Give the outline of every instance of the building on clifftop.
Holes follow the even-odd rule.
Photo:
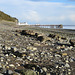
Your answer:
[[[19,21],[17,25],[28,25],[28,23],[26,22],[22,22],[21,24]]]

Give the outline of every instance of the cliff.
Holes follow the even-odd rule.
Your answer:
[[[0,12],[0,21],[5,20],[6,21],[17,22],[18,22],[18,19],[10,16],[10,15],[7,14],[1,11]]]

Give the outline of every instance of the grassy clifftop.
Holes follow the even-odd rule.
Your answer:
[[[11,17],[11,16],[4,13],[5,12],[0,11],[0,20],[4,20],[8,21],[17,22],[19,20],[17,18]]]

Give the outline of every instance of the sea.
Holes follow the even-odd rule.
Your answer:
[[[75,29],[75,25],[70,26],[72,25],[69,26],[65,26],[64,24],[63,29]]]
[[[75,30],[75,25],[63,25],[63,28],[62,29],[72,29]],[[50,26],[39,26],[40,28],[51,28]],[[58,28],[54,27],[55,29],[58,29]],[[59,29],[60,29],[60,28]]]

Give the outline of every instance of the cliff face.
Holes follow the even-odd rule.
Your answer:
[[[0,21],[3,20],[15,22],[18,22],[18,19],[10,16],[10,15],[5,14],[4,12],[0,11]]]

